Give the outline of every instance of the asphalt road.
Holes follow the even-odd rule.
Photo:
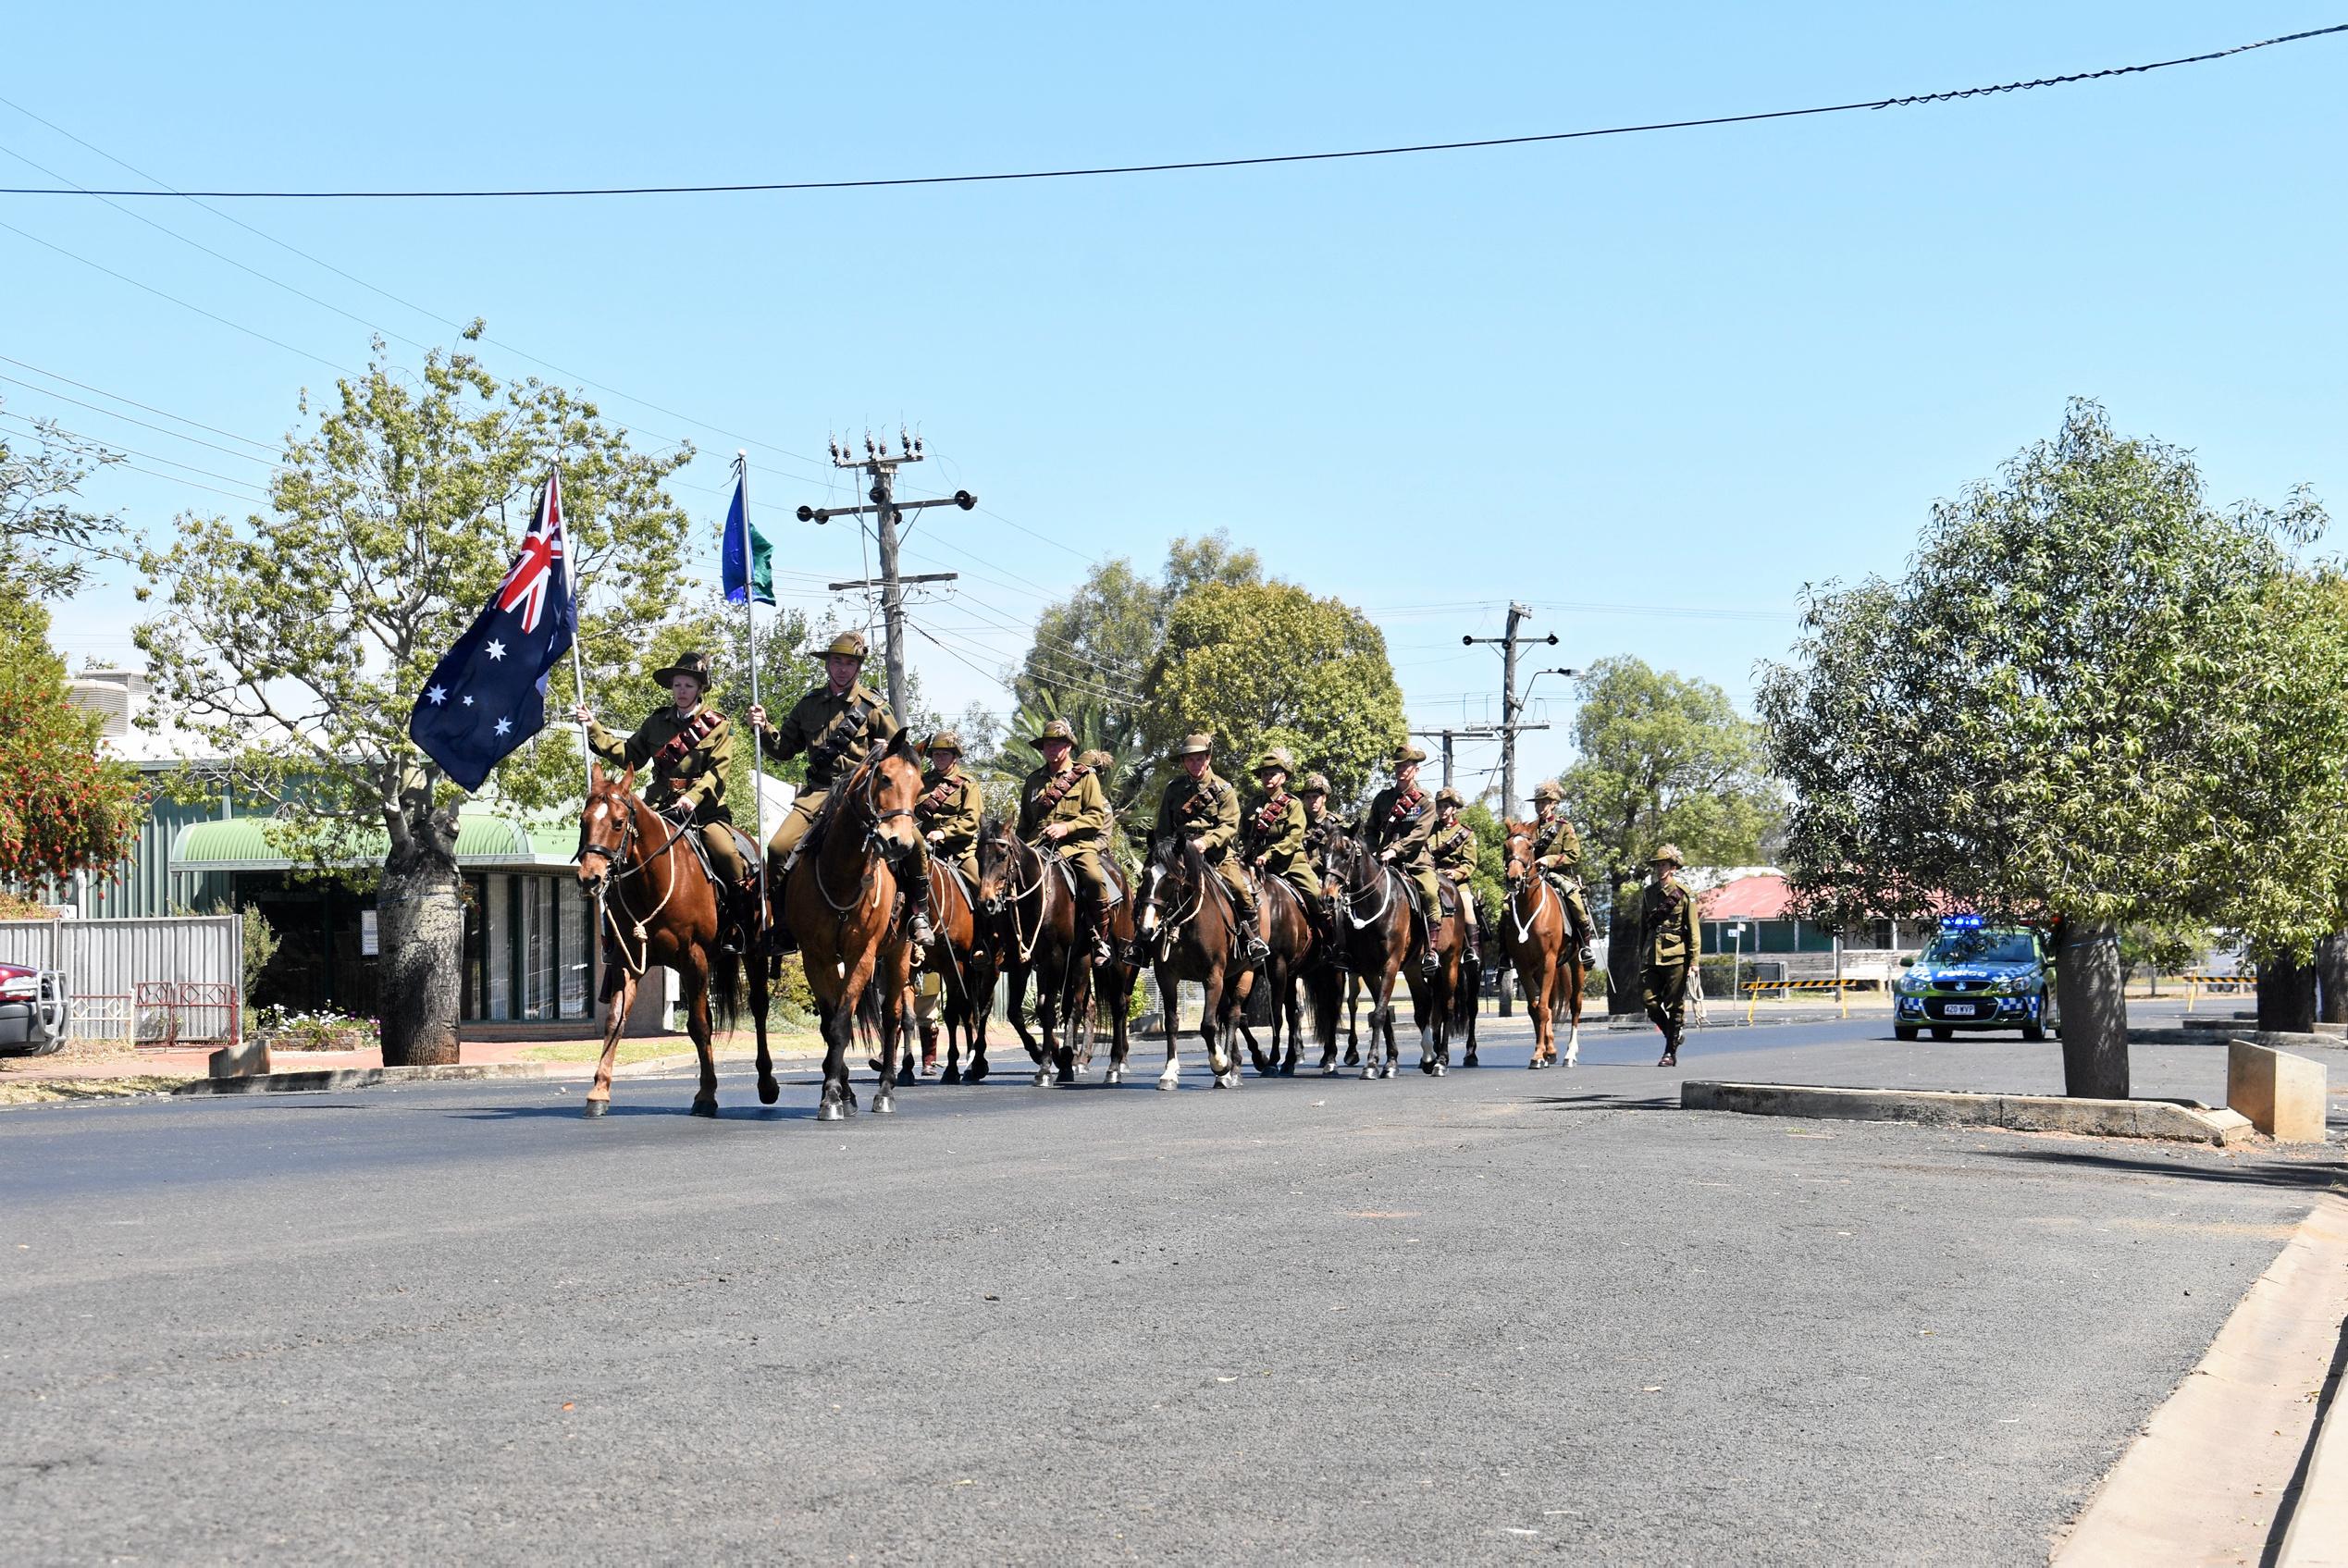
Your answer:
[[[822,1560],[834,1562],[1457,1561],[2042,1562],[2052,1534],[2188,1366],[2339,1165],[2132,1144],[1682,1113],[1649,1036],[1588,1033],[1584,1068],[1532,1076],[1495,1030],[1487,1070],[1381,1082],[1309,1078],[1184,1089],[1029,1089],[1024,1078],[904,1092],[898,1116],[819,1128],[805,1074],[769,1112],[731,1075],[720,1121],[688,1119],[689,1079],[623,1080],[609,1118],[579,1119],[580,1087],[519,1080],[308,1095],[43,1106],[0,1113],[0,1529],[11,1562]],[[1862,1081],[1897,1069],[2011,1076],[2054,1050],[1963,1041],[1911,1056],[1841,1024],[1702,1036],[1686,1059],[1697,1074]]]

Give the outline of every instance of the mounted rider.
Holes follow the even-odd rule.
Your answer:
[[[1087,749],[1077,757],[1077,765],[1090,770],[1100,784],[1104,797],[1104,820],[1103,841],[1106,852],[1115,855],[1118,843],[1116,808],[1107,799],[1110,775],[1116,762],[1112,754],[1103,748]]]
[[[671,701],[649,713],[632,735],[624,738],[602,724],[584,703],[575,706],[573,718],[586,726],[590,751],[607,761],[648,774],[644,801],[674,823],[695,827],[709,861],[730,895],[727,902],[738,905],[750,881],[726,801],[726,775],[734,761],[734,729],[725,715],[703,703],[711,684],[709,660],[698,651],[684,653],[668,665],[652,673],[654,682],[669,689]],[[755,930],[737,907],[723,940],[729,951],[738,951],[735,927]]]
[[[1186,735],[1175,754],[1184,775],[1169,783],[1162,796],[1154,831],[1158,837],[1177,833],[1190,842],[1230,895],[1243,942],[1242,962],[1249,965],[1263,963],[1270,953],[1258,930],[1259,911],[1254,886],[1232,854],[1240,831],[1241,807],[1237,789],[1212,771],[1213,738],[1208,734],[1195,733]]]
[[[1550,880],[1564,905],[1585,971],[1594,967],[1594,927],[1577,873],[1582,854],[1578,835],[1563,806],[1563,791],[1555,781],[1544,781],[1532,791],[1536,812],[1532,846],[1538,867]]]
[[[915,805],[917,821],[933,855],[958,868],[975,888],[978,877],[977,843],[983,815],[983,796],[979,783],[960,770],[962,747],[956,731],[940,730],[926,745],[929,765],[922,781],[922,793]]]
[[[1267,748],[1254,767],[1262,794],[1246,811],[1240,836],[1241,855],[1256,875],[1281,878],[1297,893],[1299,903],[1317,938],[1327,940],[1319,915],[1320,875],[1306,848],[1307,815],[1303,800],[1286,788],[1293,768],[1289,753],[1279,747]]]
[[[1327,851],[1331,839],[1344,831],[1342,821],[1328,810],[1327,801],[1331,787],[1323,772],[1308,772],[1297,792],[1304,815],[1304,849],[1317,885],[1325,874]]]
[[[1029,772],[1021,786],[1018,835],[1033,848],[1052,847],[1074,876],[1079,939],[1090,929],[1095,962],[1112,962],[1107,915],[1121,897],[1100,859],[1106,835],[1107,806],[1099,778],[1093,770],[1072,759],[1074,732],[1067,720],[1056,718],[1048,722],[1034,742],[1044,764]]]
[[[867,651],[864,636],[852,630],[837,634],[825,648],[808,651],[824,661],[827,679],[804,694],[778,724],[771,723],[764,706],[753,706],[748,715],[769,756],[782,761],[804,752],[808,758],[807,781],[767,847],[771,883],[779,891],[807,834],[836,785],[895,738],[900,726],[885,701],[859,680]],[[929,893],[926,841],[916,836],[897,877],[912,918],[912,939],[924,945],[932,937],[927,907]],[[790,936],[777,923],[777,935],[786,944]]]
[[[1454,891],[1465,927],[1467,954],[1480,962],[1480,917],[1473,892],[1473,877],[1477,866],[1479,845],[1474,828],[1460,818],[1465,801],[1456,790],[1447,784],[1436,796],[1438,820],[1428,840],[1429,853],[1439,875],[1448,881]]]
[[[1422,972],[1431,979],[1440,968],[1431,933],[1441,909],[1440,895],[1427,844],[1438,817],[1433,799],[1417,786],[1417,771],[1427,756],[1422,749],[1406,743],[1398,748],[1390,763],[1395,782],[1374,796],[1364,821],[1361,837],[1380,860],[1393,865],[1409,878],[1420,895],[1422,915],[1428,933],[1422,954]]]

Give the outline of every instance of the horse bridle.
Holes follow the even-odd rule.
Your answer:
[[[880,809],[877,799],[878,784],[885,754],[868,759],[857,771],[863,780],[859,788],[852,777],[850,800],[861,807],[866,821],[863,846],[868,848],[882,841],[879,831],[883,823],[900,818],[915,818],[918,814],[912,808]],[[856,893],[847,904],[835,900],[824,882],[821,856],[814,860],[811,878],[819,894],[836,915],[844,915],[862,903],[871,885],[869,870],[861,877]],[[884,846],[883,854],[893,858],[905,852],[902,846]]]
[[[1542,895],[1555,895],[1549,888],[1547,877],[1541,873],[1537,861],[1529,861],[1522,876],[1518,875],[1516,863],[1512,853],[1507,865],[1507,874],[1512,883],[1511,895],[1506,905],[1511,921],[1515,926],[1517,942],[1520,947],[1527,944],[1533,922],[1538,920],[1542,905]],[[1535,885],[1537,895],[1531,914],[1520,920],[1515,911],[1517,892],[1527,881]],[[1512,847],[1518,839],[1525,839],[1528,854],[1532,846],[1528,834],[1511,833],[1506,842]]]
[[[1386,862],[1373,858],[1373,854],[1366,841],[1348,837],[1344,842],[1352,846],[1352,858],[1357,864],[1366,859],[1378,869],[1382,897],[1378,909],[1366,917],[1354,914],[1355,889],[1349,885],[1340,885],[1333,901],[1356,930],[1363,929],[1384,917],[1391,907],[1398,873]]]

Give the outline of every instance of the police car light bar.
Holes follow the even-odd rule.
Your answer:
[[[1941,922],[1943,929],[1978,929],[1983,925],[1983,916],[1977,914],[1954,915],[1944,917]]]

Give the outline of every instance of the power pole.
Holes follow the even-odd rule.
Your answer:
[[[834,440],[828,446],[835,468],[859,470],[871,476],[867,505],[847,508],[820,508],[802,504],[796,512],[800,521],[825,524],[834,517],[873,515],[882,573],[878,578],[832,585],[834,592],[848,587],[881,587],[887,691],[890,707],[901,724],[908,721],[904,693],[903,592],[907,582],[951,580],[956,574],[925,574],[909,579],[900,574],[898,525],[905,512],[951,504],[968,512],[977,504],[973,493],[958,489],[952,497],[899,503],[894,498],[895,471],[903,464],[925,460],[921,438],[908,437],[901,427],[897,451],[893,456],[884,435],[877,444],[868,430],[864,439],[864,457],[857,459],[847,443]]]
[[[1514,814],[1517,797],[1515,766],[1515,736],[1520,729],[1548,727],[1519,724],[1516,716],[1522,706],[1516,685],[1518,647],[1526,642],[1543,642],[1552,646],[1560,640],[1553,633],[1541,639],[1520,635],[1519,624],[1530,615],[1529,606],[1512,601],[1509,606],[1504,636],[1496,637],[1462,636],[1464,647],[1481,643],[1501,645],[1503,650],[1502,722],[1497,728],[1502,742],[1502,799],[1501,815],[1504,818]]]
[[[1454,742],[1458,738],[1479,739],[1503,735],[1502,727],[1488,724],[1410,731],[1414,736],[1439,739],[1442,747],[1443,785],[1450,788],[1454,785]],[[1549,724],[1517,724],[1519,730],[1546,730]]]

